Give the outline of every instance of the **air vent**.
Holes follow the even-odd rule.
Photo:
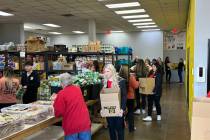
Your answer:
[[[75,15],[71,14],[63,14],[60,16],[67,17],[71,17]]]

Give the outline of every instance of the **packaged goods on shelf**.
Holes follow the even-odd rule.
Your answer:
[[[115,51],[115,47],[113,45],[109,44],[101,44],[101,50],[99,51],[106,53],[114,53]]]
[[[79,49],[75,46],[70,47],[68,48],[68,52],[78,52]]]
[[[59,52],[66,52],[67,50],[67,49],[66,45],[54,45],[54,51]]]
[[[14,50],[16,50],[16,47],[13,42],[8,42],[10,43],[5,43],[2,45],[0,45],[0,51],[6,51],[11,50],[9,51]]]
[[[25,124],[34,124],[40,121],[45,119],[50,115],[52,110],[48,107],[43,105],[25,104],[17,104],[1,109],[2,114],[3,113],[12,114],[20,114],[22,118],[23,119]]]
[[[0,139],[8,135],[9,134],[13,133],[22,129],[23,127],[23,121],[21,115],[15,114],[0,113]]]
[[[38,91],[38,99],[41,100],[50,100],[51,94],[51,92],[49,84],[47,80],[43,80],[43,82],[42,80],[39,88]]]
[[[26,47],[25,44],[18,44],[16,45],[17,47],[17,51],[24,52],[25,52]]]
[[[39,62],[37,63],[33,63],[33,70],[44,70],[44,62]]]
[[[46,48],[44,40],[43,40],[38,37],[29,37],[29,39],[25,41],[26,49],[27,52],[38,52],[47,51],[47,48]]]
[[[0,69],[4,69],[5,65],[5,56],[4,55],[0,55]]]
[[[127,46],[122,46],[124,47],[116,47],[115,49],[115,53],[118,54],[132,54],[132,50],[133,52],[132,48],[131,48]]]

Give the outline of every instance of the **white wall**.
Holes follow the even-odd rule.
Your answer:
[[[103,34],[97,34],[97,39],[101,41],[106,44],[112,44],[116,46],[121,46],[125,45],[130,46],[134,49],[134,56],[137,55],[141,58],[147,58],[147,57],[151,59],[159,57],[163,58],[163,32],[159,31],[155,31],[157,32],[142,32],[122,33],[114,33],[105,35]],[[64,44],[68,46],[69,47],[76,44],[87,44],[88,42],[88,37],[85,33],[85,35],[66,35],[52,36],[50,37],[51,43],[52,44]]]
[[[14,42],[15,44],[18,43],[23,43],[24,41],[24,28],[22,23],[5,23],[3,24],[4,23],[0,24],[0,44],[11,42]]]
[[[210,18],[209,14],[210,10],[209,9],[210,1],[208,0],[196,0],[196,4],[195,10],[196,8],[195,17],[195,37],[194,56],[194,93],[196,97],[201,96],[206,96],[207,94],[207,72],[208,52],[208,39],[210,39]],[[198,72],[197,69],[200,66],[204,66],[204,67],[206,71],[205,79],[206,77],[206,82],[202,83],[198,83],[196,79],[196,73]]]

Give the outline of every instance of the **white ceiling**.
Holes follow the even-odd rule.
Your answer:
[[[41,25],[45,23],[52,23],[57,24],[63,26],[60,28],[47,28],[48,30],[53,31],[61,32],[65,34],[70,34],[74,30],[79,30],[83,31],[88,32],[88,19],[96,19],[97,32],[103,33],[108,30],[140,31],[138,29],[126,20],[121,17],[123,15],[118,15],[114,13],[114,9],[108,9],[105,4],[117,3],[126,2],[134,2],[139,1],[142,9],[143,7],[146,11],[162,30],[170,30],[174,28],[181,30],[185,29],[189,0],[126,0],[107,0],[100,2],[96,0],[0,0],[0,10],[12,13],[16,15],[12,17],[0,17],[0,23],[6,23],[13,22],[11,23],[20,22],[37,24]],[[70,17],[66,17],[60,16],[63,14],[71,14],[74,15]],[[49,31],[37,30],[33,32],[42,33],[46,33]],[[126,9],[137,9],[135,8],[128,8]]]

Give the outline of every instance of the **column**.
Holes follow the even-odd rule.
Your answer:
[[[92,42],[90,41],[95,42],[96,40],[96,24],[94,19],[90,19],[88,23],[89,23],[89,29],[88,34],[89,42]]]

